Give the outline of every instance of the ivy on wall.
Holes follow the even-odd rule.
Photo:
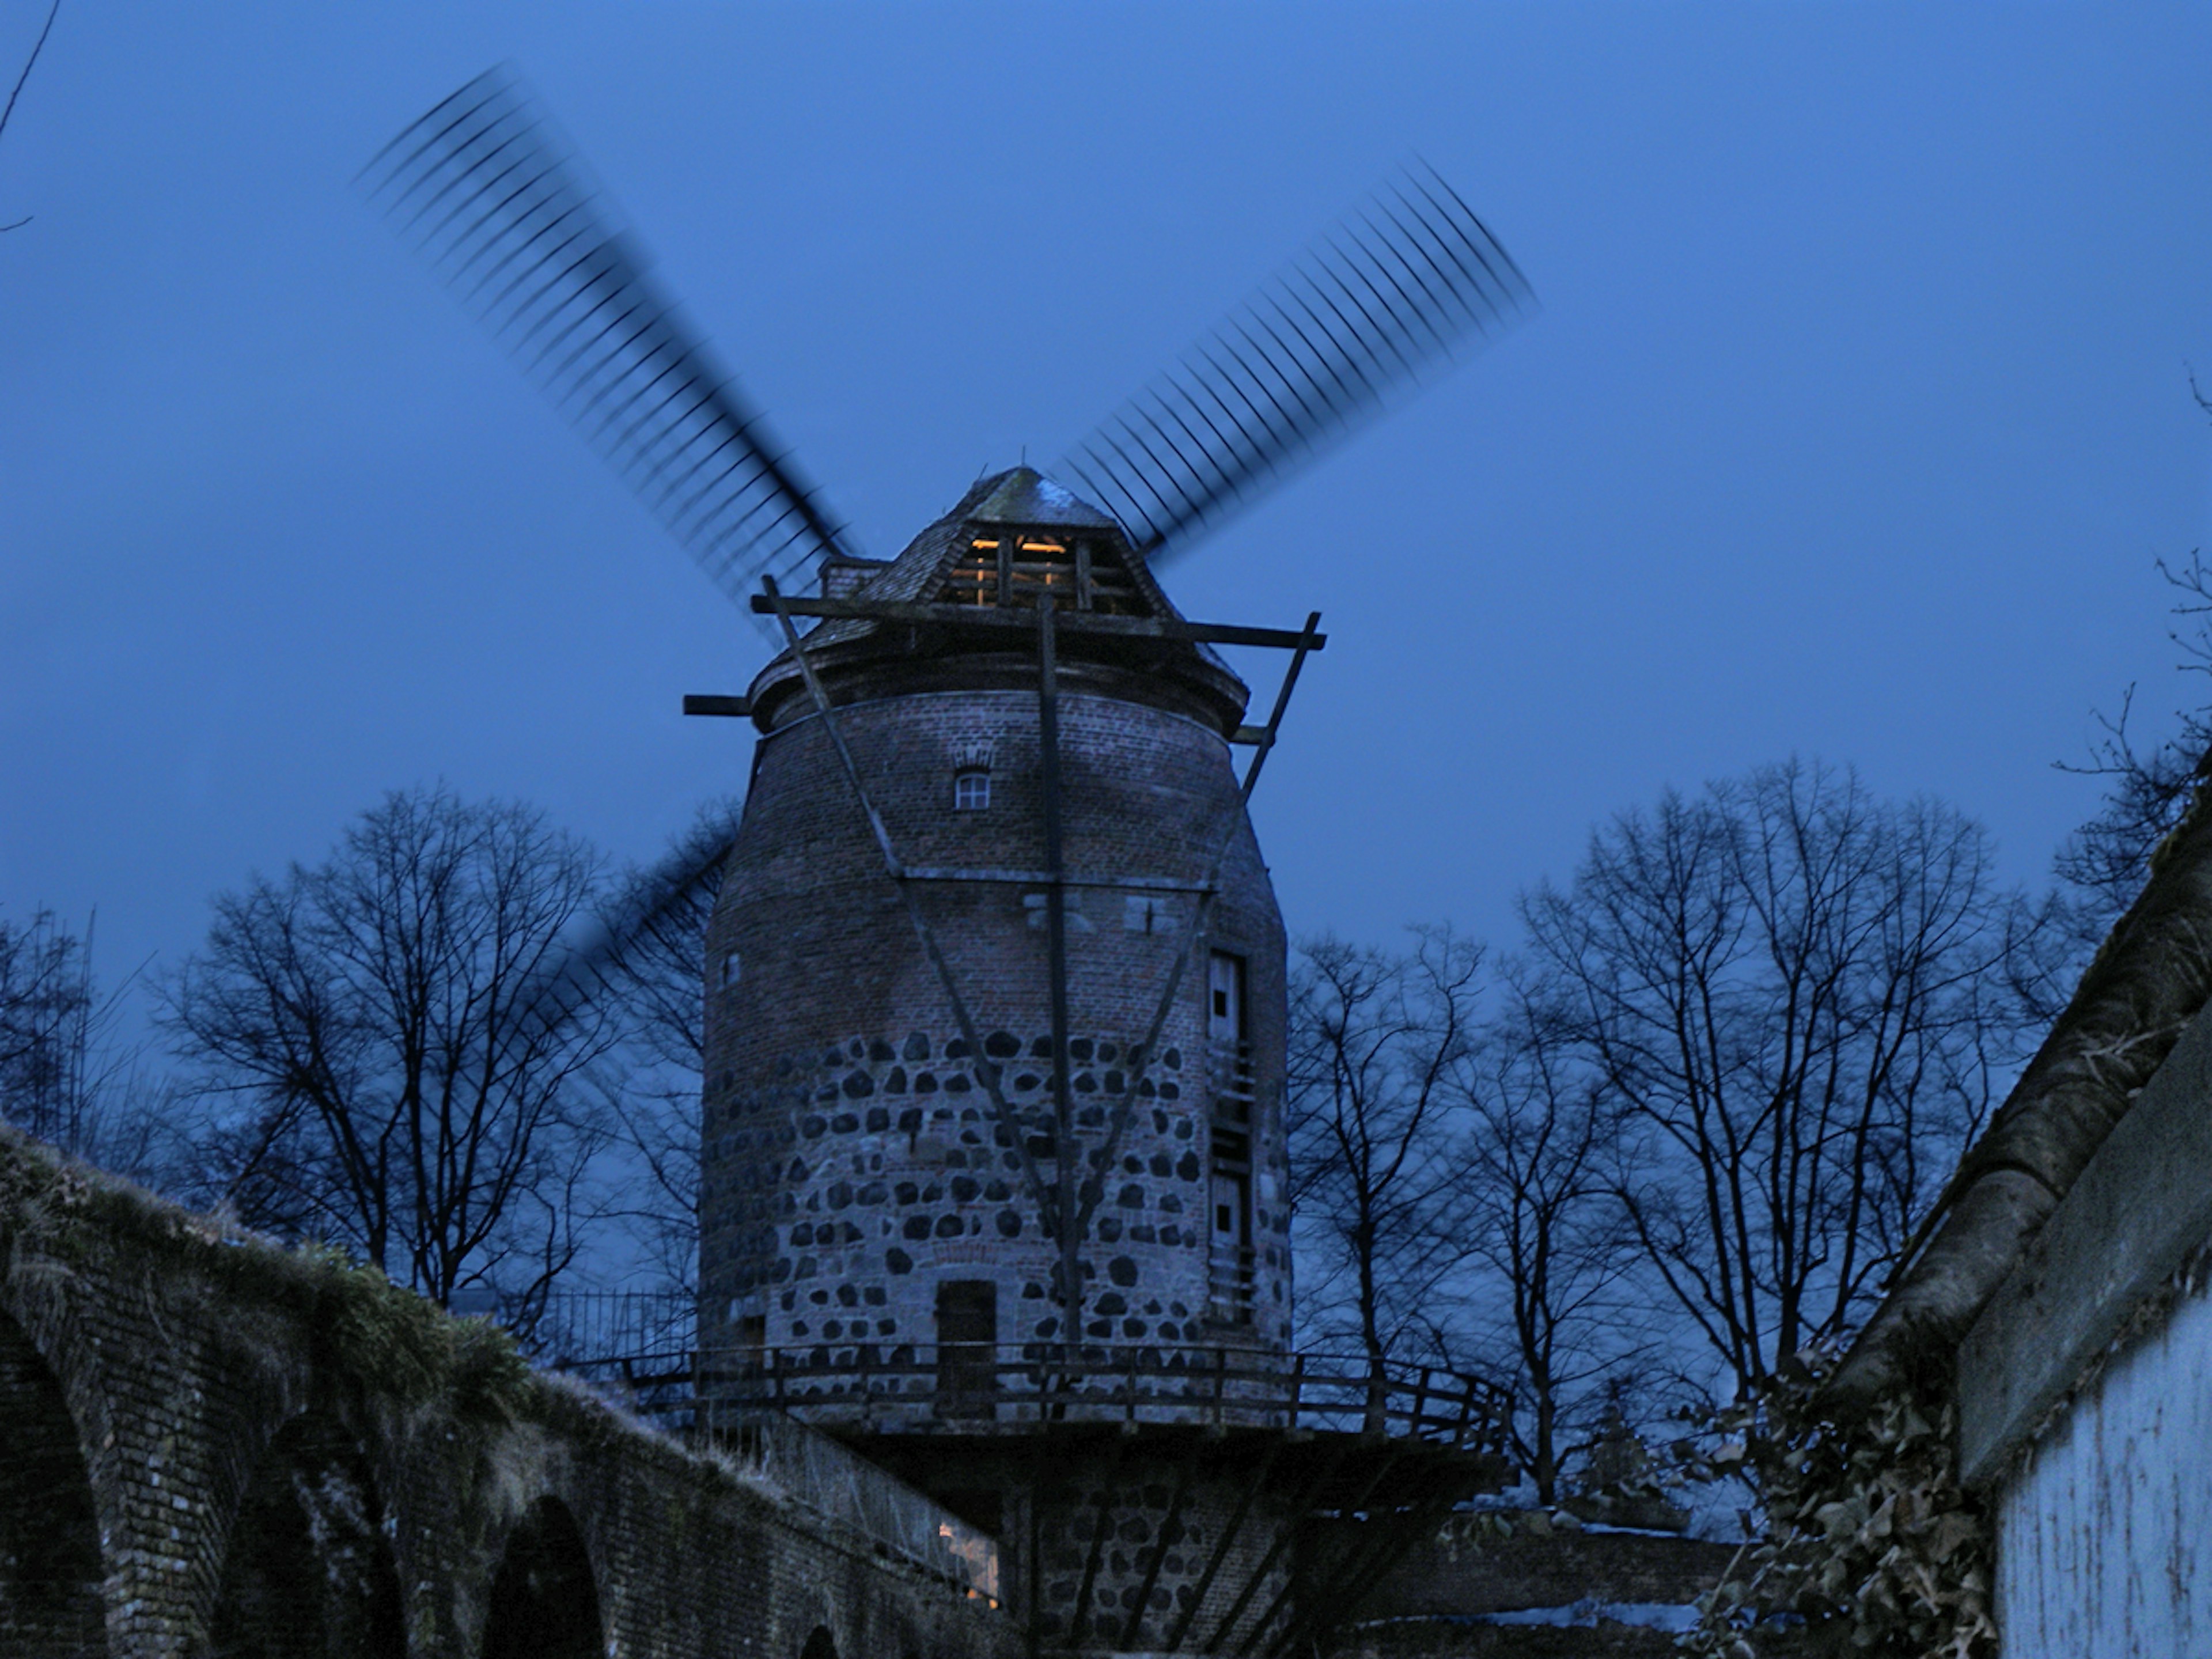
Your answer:
[[[1942,1366],[1931,1359],[1905,1368],[1905,1381],[1867,1403],[1842,1402],[1823,1389],[1838,1357],[1808,1350],[1783,1369],[1765,1393],[1711,1414],[1695,1446],[1685,1449],[1693,1479],[1747,1479],[1765,1505],[1765,1535],[1741,1549],[1718,1587],[1701,1601],[1701,1622],[1680,1644],[1701,1659],[1757,1659],[1768,1655],[1866,1655],[1880,1659],[1995,1659],[1998,1649],[1992,1607],[1993,1527],[1986,1504],[1957,1483],[1955,1407]]]

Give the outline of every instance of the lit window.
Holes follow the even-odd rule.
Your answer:
[[[953,803],[956,811],[979,811],[988,807],[990,800],[990,774],[987,769],[970,768],[959,770],[955,775]]]

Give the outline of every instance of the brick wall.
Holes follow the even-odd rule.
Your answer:
[[[0,1651],[27,1656],[255,1654],[521,1656],[727,1655],[794,1659],[819,1627],[841,1655],[1013,1655],[1020,1638],[1008,1616],[771,1486],[642,1431],[583,1392],[523,1370],[496,1333],[451,1320],[378,1280],[245,1237],[70,1165],[0,1127]]]

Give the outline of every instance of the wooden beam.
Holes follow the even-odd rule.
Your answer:
[[[1059,616],[1055,624],[1061,633],[1164,640],[1310,651],[1325,647],[1327,637],[1312,632],[1073,611]],[[1032,613],[1008,607],[852,599],[785,598],[782,605],[793,616],[1030,632],[1036,627]],[[771,615],[775,608],[763,595],[750,600],[754,611]]]
[[[1123,1455],[1132,1434],[1117,1435],[1103,1480],[1093,1517],[1092,1533],[1085,1567],[1068,1626],[1068,1644],[1072,1649],[1085,1646],[1085,1632],[1098,1571],[1102,1561]]]
[[[1355,1443],[1349,1437],[1340,1438],[1324,1462],[1320,1474],[1285,1515],[1274,1541],[1249,1574],[1244,1587],[1221,1620],[1210,1640],[1204,1644],[1203,1651],[1210,1655],[1218,1652],[1232,1632],[1270,1571],[1308,1521],[1313,1508]],[[1279,1595],[1267,1613],[1271,1620],[1282,1597]]]
[[[1352,1535],[1326,1584],[1316,1584],[1311,1574],[1300,1587],[1300,1607],[1267,1651],[1267,1659],[1290,1659],[1309,1633],[1322,1633],[1346,1620],[1419,1537],[1433,1534],[1455,1510],[1461,1486],[1447,1473],[1440,1477],[1432,1472],[1421,1495],[1399,1505],[1390,1516],[1358,1522],[1362,1533],[1372,1528],[1373,1538]]]
[[[1082,1289],[1079,1269],[1080,1233],[1077,1222],[1079,1161],[1075,1150],[1075,1115],[1068,1052],[1069,1009],[1066,942],[1066,874],[1063,858],[1056,657],[1056,606],[1052,594],[1042,595],[1036,611],[1040,653],[1039,721],[1048,931],[1049,1018],[1051,1028],[1051,1076],[1054,1109],[1055,1175],[1059,1187],[1054,1223],[1061,1267],[1062,1340],[1072,1359],[1081,1340]],[[1086,1574],[1085,1590],[1087,1601],[1091,1575]]]
[[[1268,719],[1254,739],[1257,750],[1241,787],[1242,798],[1248,803],[1273,745],[1290,699],[1309,651],[1319,649],[1324,637],[1317,632],[1321,612],[1314,611],[1310,616],[1293,647],[1293,653]]]
[[[744,718],[751,716],[752,706],[750,698],[744,696],[702,694],[686,694],[683,700],[683,713],[687,716],[715,716]]]
[[[1000,1083],[1000,1068],[988,1061],[971,1012],[933,931],[929,926],[885,825],[869,795],[830,702],[793,621],[788,602],[771,577],[763,577],[763,596],[770,613],[775,614],[837,758],[879,850],[886,873],[900,893],[914,931],[944,990],[958,1029],[974,1059],[972,1070],[987,1093],[1000,1127],[1009,1136],[1027,1184],[1037,1199],[1041,1213],[1051,1212],[1057,1200],[1057,1188],[1047,1188],[1021,1124],[1006,1101]]]
[[[1253,1575],[1245,1592],[1205,1650],[1212,1654],[1231,1632],[1238,1613],[1297,1530],[1310,1524],[1314,1504],[1320,1496],[1326,1477],[1286,1522],[1275,1544]],[[1299,1586],[1300,1574],[1287,1571],[1283,1584],[1233,1651],[1237,1659],[1251,1652]],[[1383,1478],[1406,1455],[1402,1448],[1394,1448],[1382,1457],[1352,1502],[1339,1508],[1342,1516],[1363,1506]]]
[[[1041,870],[933,866],[913,866],[905,870],[905,878],[915,881],[995,883],[1044,888],[1054,879],[1050,872]],[[1193,893],[1206,890],[1197,880],[1167,877],[1112,875],[1077,872],[1063,876],[1066,887],[1075,889]]]

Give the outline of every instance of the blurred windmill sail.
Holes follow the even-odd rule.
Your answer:
[[[1149,556],[1180,550],[1196,533],[1218,523],[1285,466],[1341,434],[1424,369],[1507,330],[1534,309],[1534,295],[1518,268],[1483,222],[1433,170],[1419,166],[1389,185],[1267,283],[1173,368],[1130,400],[1060,464],[1058,476],[1080,478]]]
[[[605,909],[569,934],[517,994],[508,1044],[542,1042],[613,996],[647,1001],[665,994],[664,968],[678,962],[695,1001],[704,975],[704,934],[716,887],[736,834],[741,807],[736,800],[711,801],[653,865],[631,872]]]
[[[649,277],[647,262],[519,78],[503,67],[479,76],[403,131],[366,167],[359,180],[400,232],[726,592],[742,603],[764,574],[800,586],[820,560],[842,550],[843,532],[829,520],[811,488],[773,442],[764,422]]]

